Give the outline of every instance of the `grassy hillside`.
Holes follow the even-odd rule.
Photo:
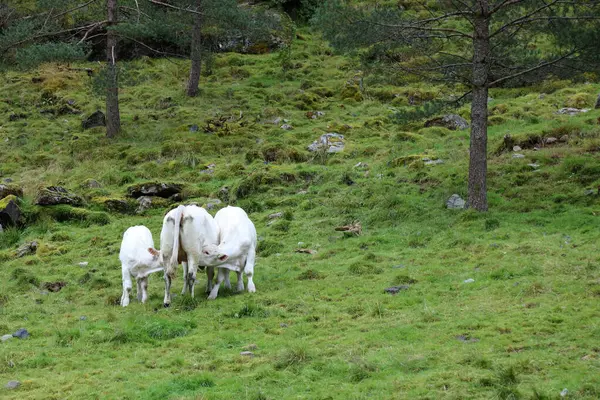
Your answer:
[[[8,73],[1,77],[0,178],[11,178],[25,190],[26,227],[0,234],[0,336],[26,327],[32,336],[0,343],[0,384],[17,379],[22,385],[14,390],[0,388],[1,398],[242,399],[465,399],[556,399],[566,387],[568,399],[600,398],[599,324],[600,260],[598,253],[600,110],[569,116],[555,114],[563,106],[591,108],[600,85],[553,81],[536,88],[495,90],[490,101],[489,176],[490,213],[447,210],[444,203],[455,192],[465,197],[469,132],[423,127],[423,121],[398,126],[387,119],[394,110],[410,108],[408,98],[419,101],[452,94],[448,89],[420,84],[397,88],[384,79],[367,78],[364,94],[351,87],[357,71],[352,60],[336,56],[317,38],[304,31],[293,45],[291,56],[223,54],[217,57],[212,75],[203,78],[201,97],[190,99],[183,95],[188,66],[186,61],[143,59],[123,66],[121,99],[124,134],[113,142],[105,139],[101,128],[81,131],[82,116],[64,113],[65,104],[89,114],[104,105],[85,72],[50,64],[28,73]],[[177,295],[171,308],[162,309],[163,281],[157,274],[150,278],[150,302],[120,308],[121,280],[118,252],[122,234],[129,225],[147,224],[157,240],[167,203],[139,214],[106,210],[106,199],[125,199],[129,185],[155,180],[185,184],[186,202],[211,203],[219,197],[228,202],[245,208],[257,227],[260,243],[253,294],[224,291],[210,303],[201,294],[207,278],[200,276],[196,301]],[[52,209],[31,206],[38,186],[62,185],[87,198],[85,207]],[[346,136],[346,148],[340,154],[309,153],[306,147],[325,132],[340,132]],[[39,244],[36,255],[15,258],[16,247],[36,239]],[[358,220],[363,225],[361,236],[347,236],[333,229]],[[521,159],[502,149],[507,132],[523,150]],[[45,282],[67,282],[60,292],[45,290]],[[395,296],[383,291],[393,285],[410,285]],[[319,110],[326,115],[310,120],[305,113]],[[444,160],[444,164],[424,165],[425,158]],[[273,223],[267,216],[280,211],[285,214]],[[179,275],[173,286],[176,295],[183,284]],[[88,188],[89,178],[100,182],[101,188]],[[299,248],[315,250],[315,254],[296,253]],[[286,119],[293,130],[280,129]],[[467,106],[457,112],[468,118]],[[562,139],[547,145],[546,137]],[[254,357],[239,355],[249,349]]]

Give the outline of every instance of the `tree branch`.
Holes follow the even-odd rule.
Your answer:
[[[153,4],[160,5],[166,7],[172,8],[177,10],[196,14],[205,15],[205,14],[197,10],[193,10],[188,8],[183,8],[179,7],[166,3],[156,0],[146,0]]]
[[[542,63],[530,68],[517,73],[500,78],[494,81],[487,84],[487,88],[492,87],[497,84],[504,81],[515,78],[522,75],[535,71],[541,68],[555,64],[569,57],[577,52],[577,50],[572,50],[572,51],[554,60]]]

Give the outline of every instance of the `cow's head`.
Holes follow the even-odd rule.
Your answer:
[[[204,246],[202,250],[202,256],[204,260],[205,265],[210,266],[214,266],[219,265],[227,261],[228,255],[221,252],[218,246],[211,244]]]

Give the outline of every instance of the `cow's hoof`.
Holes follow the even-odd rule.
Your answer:
[[[165,308],[169,308],[170,306],[170,304],[168,303],[164,303],[163,306]]]

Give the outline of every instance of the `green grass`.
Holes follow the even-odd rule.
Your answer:
[[[388,122],[393,108],[408,107],[402,99],[417,92],[425,99],[450,90],[432,86],[396,87],[381,78],[366,89],[363,101],[342,98],[344,83],[356,73],[352,59],[329,55],[327,45],[305,31],[293,45],[292,58],[299,65],[283,74],[275,54],[258,56],[224,54],[217,57],[213,75],[203,78],[201,96],[191,99],[182,93],[188,66],[185,61],[142,59],[127,65],[139,84],[121,89],[123,135],[111,142],[99,128],[81,132],[81,116],[50,117],[37,111],[45,90],[89,113],[104,104],[92,91],[87,77],[53,64],[28,73],[8,73],[2,76],[0,111],[28,114],[26,120],[5,121],[0,131],[0,178],[10,177],[25,189],[25,226],[0,233],[0,335],[28,328],[31,338],[0,343],[0,384],[17,379],[23,384],[14,392],[0,388],[1,398],[243,399],[512,399],[557,399],[565,387],[573,399],[595,399],[600,396],[599,301],[600,294],[599,219],[600,110],[571,117],[553,114],[566,104],[593,98],[600,86],[550,83],[536,88],[493,90],[490,108],[496,120],[489,131],[489,212],[448,211],[443,204],[455,192],[465,197],[468,159],[468,132],[426,128],[419,121],[401,126]],[[129,185],[153,180],[184,183],[185,200],[205,204],[217,198],[246,208],[260,236],[254,295],[223,290],[215,302],[204,299],[205,275],[199,274],[196,300],[178,295],[183,279],[175,278],[172,308],[162,308],[163,280],[159,275],[150,276],[148,304],[120,308],[121,277],[118,253],[122,234],[130,225],[143,224],[152,229],[157,247],[166,202],[139,215],[107,211],[95,199],[125,199]],[[62,184],[87,199],[84,207],[31,207],[38,185]],[[347,142],[344,152],[333,155],[309,153],[305,147],[323,133],[343,129]],[[500,151],[506,132],[522,146],[525,159],[513,159],[510,151]],[[38,254],[14,259],[16,247],[33,239],[39,242]],[[364,232],[359,236],[347,236],[334,228],[360,220]],[[204,133],[208,122],[231,116],[228,127]],[[543,138],[568,136],[568,141],[532,149]],[[287,132],[268,122],[277,117],[288,119],[295,129]],[[43,282],[67,281],[60,292],[45,292]],[[420,158],[441,158],[445,164],[426,167]],[[410,285],[395,295],[386,294],[385,287]],[[256,345],[253,358],[239,355],[250,344]],[[306,118],[306,111],[325,111],[319,119]],[[102,188],[88,188],[89,178],[101,182]],[[283,216],[271,224],[268,215],[283,211]],[[33,76],[47,77],[43,84],[30,82]],[[298,248],[316,250],[314,254],[295,253]],[[467,106],[456,111],[468,117]],[[202,172],[215,163],[213,173]]]

